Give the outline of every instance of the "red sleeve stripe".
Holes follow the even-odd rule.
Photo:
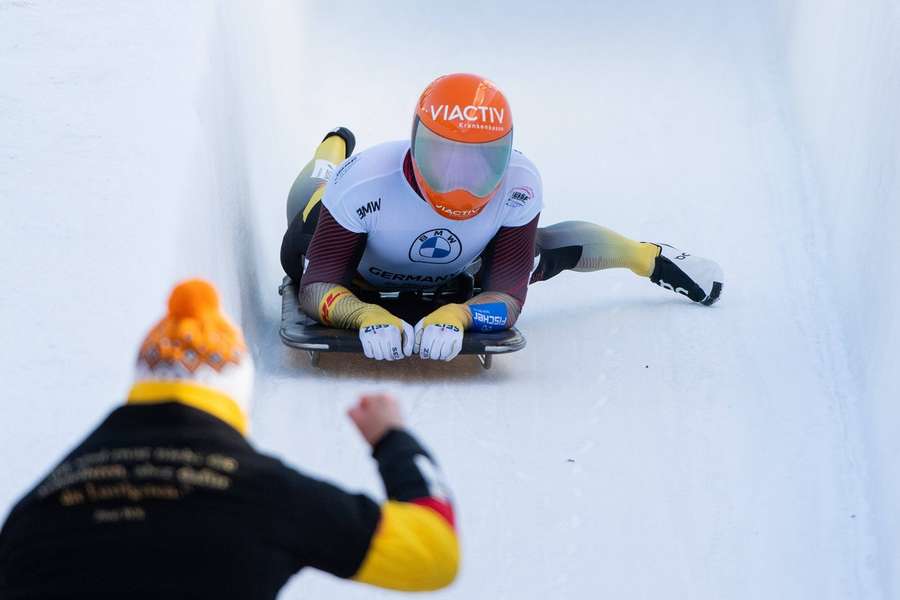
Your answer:
[[[366,234],[352,232],[344,228],[337,222],[326,208],[322,206],[317,226],[307,252],[309,263],[301,281],[301,286],[316,283],[338,283],[349,284],[355,275],[361,250],[365,247]]]
[[[409,150],[404,157],[403,168],[403,173],[407,182],[417,195],[424,200],[424,197],[416,180],[413,169],[411,156],[411,152]]]
[[[539,214],[532,221],[525,225],[517,227],[502,227],[493,239],[492,247],[486,258],[482,273],[483,291],[493,291],[506,293],[524,304],[530,275],[534,262],[534,247]]]
[[[455,529],[455,519],[453,509],[450,503],[433,497],[425,497],[417,499],[411,501],[411,503],[431,509],[441,516],[451,527]]]

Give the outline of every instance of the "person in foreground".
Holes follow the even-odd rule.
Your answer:
[[[434,590],[451,584],[458,570],[459,552],[451,501],[433,459],[404,427],[396,402],[387,395],[364,396],[348,415],[371,447],[388,495],[381,505],[363,494],[352,494],[291,469],[275,459],[257,452],[246,439],[254,369],[240,332],[221,314],[216,289],[202,280],[191,280],[176,286],[169,299],[167,316],[152,329],[139,351],[135,381],[124,406],[118,408],[14,507],[0,533],[0,596],[6,600],[25,598],[183,598],[254,599],[273,598],[292,575],[307,566],[382,588],[413,591]]]
[[[478,75],[458,73],[439,77],[428,86],[417,101],[410,139],[379,144],[351,157],[355,141],[351,132],[341,127],[328,134],[293,185],[288,200],[288,228],[282,243],[281,261],[286,274],[299,284],[299,303],[307,315],[330,327],[358,329],[363,351],[368,358],[395,360],[416,354],[425,359],[450,360],[460,352],[465,330],[492,331],[512,328],[523,308],[529,283],[548,280],[564,270],[585,271],[624,267],[660,286],[708,306],[719,298],[724,280],[721,268],[714,261],[684,252],[666,244],[638,242],[594,223],[571,221],[538,228],[543,202],[542,182],[537,168],[524,154],[513,150],[512,116],[507,98],[495,84]],[[479,293],[461,302],[442,305],[413,326],[373,300],[371,291],[434,290],[465,274],[474,275]]]

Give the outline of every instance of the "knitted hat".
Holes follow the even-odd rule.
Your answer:
[[[128,398],[129,404],[153,404],[167,402],[180,402],[214,415],[245,434],[247,430],[254,372],[252,360],[240,331],[221,311],[217,292],[209,282],[193,279],[181,283],[175,287],[168,301],[168,313],[150,332],[141,346],[137,361],[135,379]]]

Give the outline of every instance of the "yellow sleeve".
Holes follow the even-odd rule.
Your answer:
[[[316,298],[318,309],[317,315],[320,322],[328,326],[347,329],[361,329],[369,325],[382,323],[392,325],[403,331],[403,321],[393,315],[386,309],[376,304],[366,303],[360,300],[348,289],[342,286],[327,284],[323,286],[319,284],[311,284],[310,288],[321,289],[320,296]],[[300,293],[306,294],[306,288]]]
[[[381,519],[368,551],[354,580],[384,588],[403,591],[430,591],[448,586],[455,578],[458,571],[460,554],[457,536],[451,524],[434,510],[417,504],[389,500],[382,507]]]

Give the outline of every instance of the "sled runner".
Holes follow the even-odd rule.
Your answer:
[[[297,285],[287,276],[278,291],[282,298],[282,312],[280,336],[284,344],[307,352],[313,365],[317,366],[322,352],[364,353],[356,330],[328,328],[301,312],[297,294]],[[374,292],[364,300],[376,302],[413,325],[420,319],[445,302],[459,300],[460,294],[470,297],[473,290],[457,287],[429,292]],[[465,332],[461,354],[476,355],[485,369],[491,368],[493,355],[515,352],[525,347],[526,339],[515,327],[507,330],[494,332]]]

